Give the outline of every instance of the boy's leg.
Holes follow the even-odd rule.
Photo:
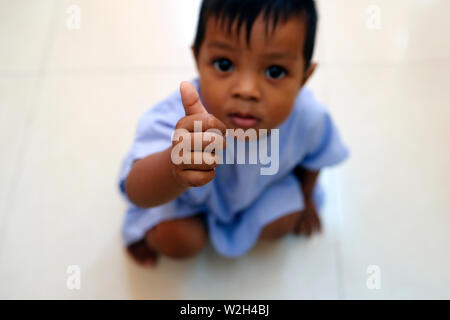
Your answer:
[[[288,234],[293,232],[296,224],[302,212],[298,211],[286,215],[266,225],[261,232],[259,238],[261,240],[276,240]]]
[[[158,253],[147,245],[146,242],[145,238],[139,241],[132,244],[127,247],[126,249],[128,253],[136,262],[142,265],[151,266],[155,265],[156,261],[157,261]]]
[[[259,240],[276,240],[288,234],[293,233],[297,235],[305,235],[310,236],[316,230],[320,231],[320,219],[314,206],[313,209],[309,206],[303,210],[287,214],[265,226],[260,234]],[[297,167],[294,173],[300,184],[301,182],[301,176]]]
[[[148,246],[158,252],[172,258],[188,258],[194,256],[202,250],[206,244],[208,238],[207,229],[204,220],[204,214],[199,214],[197,215],[185,218],[169,220],[162,222],[147,232],[145,239]]]
[[[199,252],[205,245],[208,237],[204,219],[204,214],[201,213],[197,215],[185,218],[175,219],[164,221],[147,231],[146,236],[140,241],[128,246],[127,251],[138,263],[151,266],[155,264],[159,253],[174,258],[187,258],[192,256]]]

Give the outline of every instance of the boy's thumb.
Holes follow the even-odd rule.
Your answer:
[[[208,113],[201,102],[199,95],[196,89],[191,83],[187,81],[183,81],[180,85],[180,92],[182,101],[185,111],[186,115],[190,115],[202,113]]]

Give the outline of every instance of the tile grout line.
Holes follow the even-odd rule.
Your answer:
[[[337,172],[335,181],[336,191],[336,203],[337,221],[335,249],[335,259],[337,268],[338,276],[338,293],[340,301],[345,299],[344,278],[342,254],[342,244],[341,240],[342,234],[342,222],[343,216],[342,199],[341,192],[340,175],[339,168]]]
[[[336,265],[337,296],[339,300],[343,300],[345,298],[343,280],[341,245],[342,206],[339,181],[339,169],[336,169],[336,174],[334,175],[334,179],[332,179],[333,184],[333,188],[336,193],[335,197],[336,207],[336,216],[334,220],[336,226],[335,229],[335,240],[333,243],[333,248],[335,267]],[[326,98],[330,106],[331,104],[330,97],[330,93],[329,86],[325,86],[323,94]]]
[[[33,94],[27,103],[28,107],[27,117],[19,139],[19,147],[16,156],[17,161],[13,171],[11,184],[6,199],[4,209],[3,222],[0,227],[0,256],[6,240],[5,235],[8,229],[11,217],[12,199],[17,190],[18,184],[23,172],[22,167],[25,156],[28,148],[28,144],[30,135],[26,133],[26,128],[31,127],[36,117],[39,107],[39,103],[35,104],[42,93],[45,67],[50,56],[53,44],[56,38],[55,30],[57,30],[57,16],[59,4],[56,0],[54,6],[54,7],[45,47],[44,48],[40,67],[34,76],[36,77],[33,89],[34,89]],[[34,105],[36,106],[35,108],[31,107]]]

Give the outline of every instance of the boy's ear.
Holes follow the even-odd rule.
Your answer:
[[[303,87],[310,78],[316,69],[318,65],[317,63],[311,63],[307,70],[305,70],[305,71],[301,86]]]

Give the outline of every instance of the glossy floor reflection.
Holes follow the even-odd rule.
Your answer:
[[[237,261],[218,257],[210,246],[197,258],[182,262],[162,258],[157,269],[145,269],[134,264],[125,254],[120,239],[120,228],[125,207],[116,186],[120,163],[133,138],[137,119],[147,108],[178,88],[179,83],[197,75],[189,49],[196,25],[199,0],[141,1],[76,1],[81,11],[80,29],[69,29],[67,18],[72,1],[42,0],[19,0],[14,2],[0,1],[0,141],[3,149],[0,164],[0,298],[36,298],[235,299],[450,298],[450,236],[447,231],[450,221],[450,153],[447,147],[450,135],[446,121],[450,116],[450,18],[450,2],[445,0],[319,0],[321,18],[316,58],[320,66],[310,84],[318,97],[328,105],[352,151],[352,157],[345,165],[325,172],[322,178],[329,196],[324,215],[325,232],[310,239],[289,237],[278,243],[259,245],[247,256]],[[82,277],[81,290],[67,290],[68,265],[80,265]],[[381,273],[381,289],[368,289],[368,266],[376,265]]]

